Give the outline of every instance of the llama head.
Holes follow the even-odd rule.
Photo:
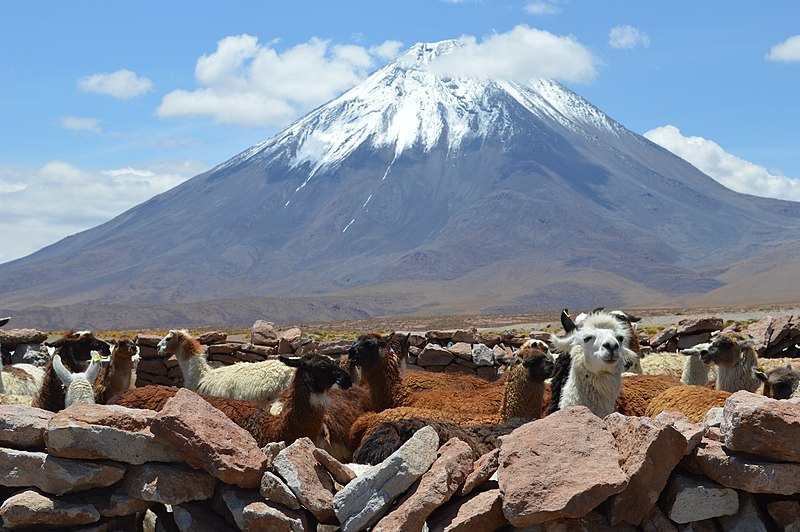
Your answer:
[[[131,358],[139,353],[139,347],[135,344],[134,340],[127,337],[122,337],[116,341],[113,351],[113,356],[122,356],[126,358]]]
[[[717,366],[731,368],[739,364],[742,360],[744,351],[754,347],[755,342],[740,334],[734,333],[719,333],[711,342],[704,354],[700,354],[701,359],[707,364],[716,364]]]
[[[678,352],[683,355],[692,357],[697,357],[701,360],[707,363],[709,363],[705,361],[708,360],[708,350],[711,345],[711,342],[705,342],[696,345],[690,348],[680,349]]]
[[[313,394],[325,394],[332,386],[337,385],[343,389],[350,388],[352,384],[351,375],[343,369],[330,357],[316,353],[310,353],[300,357],[293,357],[279,356],[279,360],[289,366],[297,368],[294,379],[299,381]]]
[[[92,385],[100,369],[100,362],[93,359],[85,373],[71,373],[64,365],[60,356],[57,353],[52,360],[52,365],[53,369],[66,391],[65,406],[69,406],[76,402],[86,402],[95,403],[94,394],[92,389]]]
[[[528,378],[535,382],[542,382],[553,375],[554,361],[552,354],[545,349],[541,349],[541,342],[534,340],[525,343],[515,354],[511,364],[522,364],[523,367],[528,370]]]
[[[96,351],[105,356],[110,356],[111,352],[110,345],[106,342],[97,338],[91,331],[70,331],[59,339],[53,342],[44,344],[48,347],[55,348],[56,352],[60,355],[63,362],[72,372],[83,372],[86,368],[86,364],[92,357],[92,351]]]
[[[363,370],[368,370],[378,366],[383,352],[387,352],[390,347],[388,343],[378,334],[364,334],[359,337],[348,350],[348,362],[351,367],[357,366]]]
[[[170,330],[160,341],[157,346],[158,352],[160,356],[166,356],[175,355],[180,359],[189,359],[197,353],[201,352],[202,347],[198,341],[191,336],[187,330]]]
[[[800,384],[800,372],[793,369],[791,364],[786,366],[774,369],[768,373],[765,373],[761,370],[757,368],[751,368],[755,377],[763,382],[763,395],[776,399],[789,399]]]

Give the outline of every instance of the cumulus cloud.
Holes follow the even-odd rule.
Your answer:
[[[195,161],[151,165],[139,168],[124,168],[94,171],[79,168],[65,161],[52,161],[39,168],[22,168],[10,166],[0,166],[0,202],[3,206],[3,215],[0,219],[0,233],[4,235],[4,245],[0,250],[0,263],[24,256],[65,237],[98,225],[157,194],[167,190],[208,168]],[[45,204],[47,208],[35,208]]]
[[[122,69],[112,73],[107,73],[95,74],[78,79],[78,87],[85,92],[102,94],[111,96],[120,100],[128,100],[142,95],[152,90],[153,84],[147,77],[139,77],[136,73],[129,70]]]
[[[634,26],[626,25],[619,25],[611,28],[609,35],[609,43],[613,48],[622,49],[630,49],[640,45],[647,48],[650,44],[649,36]]]
[[[522,82],[534,79],[559,79],[564,81],[587,82],[592,80],[596,74],[595,66],[596,60],[588,50],[571,36],[558,36],[546,31],[531,28],[525,25],[520,25],[505,33],[496,33],[484,38],[480,43],[474,36],[465,36],[460,39],[462,46],[449,54],[435,59],[429,66],[431,70],[441,75],[456,77],[476,77],[510,79]]]
[[[63,129],[78,130],[84,130],[99,133],[101,132],[100,123],[99,119],[86,117],[64,116],[59,119],[59,123]]]
[[[772,47],[766,56],[767,59],[771,61],[790,62],[796,62],[800,61],[800,35],[795,35]]]
[[[334,45],[330,41],[315,38],[281,52],[274,48],[274,43],[261,44],[256,37],[244,34],[224,38],[218,42],[215,52],[200,57],[196,62],[195,76],[198,86],[195,90],[178,89],[166,94],[156,112],[163,118],[198,116],[211,117],[217,123],[251,127],[282,126],[303,113],[335,97],[364,79],[377,59],[385,60],[398,52],[401,44],[395,40],[370,48],[354,45]]]
[[[800,201],[800,180],[792,179],[780,174],[773,173],[765,168],[747,161],[727,152],[720,146],[714,142],[701,137],[685,137],[675,126],[669,125],[647,131],[644,136],[679,156],[722,184],[735,191],[758,196]]]
[[[562,10],[556,1],[537,0],[535,1],[529,2],[524,6],[524,10],[528,13],[534,15],[539,15],[558,14]]]

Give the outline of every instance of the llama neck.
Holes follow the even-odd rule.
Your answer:
[[[708,381],[709,366],[702,362],[702,360],[697,356],[687,356],[683,367],[681,379],[683,384],[692,385],[705,385]]]
[[[397,363],[389,357],[381,357],[380,363],[368,371],[362,372],[364,382],[368,386],[373,409],[376,413],[389,408],[409,405],[411,393],[410,389],[403,383]]]
[[[559,407],[562,409],[571,406],[582,405],[587,407],[596,415],[602,418],[614,411],[615,404],[621,389],[621,369],[619,365],[614,373],[595,373],[589,370],[585,364],[583,352],[573,356],[570,373],[563,389]]]
[[[326,393],[311,392],[308,387],[299,382],[296,373],[290,386],[276,402],[280,402],[280,413],[270,418],[274,423],[270,433],[271,441],[284,441],[288,446],[299,438],[307,437],[313,440],[317,438],[322,429],[324,418],[330,399]]]
[[[739,390],[746,390],[754,393],[758,388],[760,383],[752,374],[751,366],[743,360],[732,367],[727,367],[717,366],[717,373],[716,389],[733,393]]]
[[[177,359],[183,375],[184,386],[192,391],[196,391],[200,383],[203,379],[212,369],[202,354],[197,352],[191,351],[186,354],[186,348],[181,346],[176,354]]]
[[[545,383],[529,380],[526,375],[511,375],[506,385],[500,411],[499,423],[505,423],[514,418],[522,418],[528,420],[541,418],[542,412]],[[522,372],[527,373],[526,368],[519,368]]]
[[[95,403],[95,400],[92,386],[83,375],[75,375],[67,388],[65,399],[65,406],[70,406],[70,405],[78,402],[91,403]]]

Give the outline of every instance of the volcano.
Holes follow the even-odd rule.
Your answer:
[[[732,265],[751,261],[797,239],[800,217],[799,203],[754,197],[731,191],[683,160],[624,127],[572,91],[552,80],[515,81],[450,77],[436,74],[435,63],[460,45],[457,41],[418,44],[347,92],[306,115],[270,139],[95,228],[64,239],[29,256],[0,266],[1,313],[37,307],[38,315],[63,323],[79,319],[96,327],[170,325],[176,317],[199,324],[204,316],[236,324],[267,316],[275,321],[339,319],[380,315],[509,312],[604,306],[674,305],[725,286]]]

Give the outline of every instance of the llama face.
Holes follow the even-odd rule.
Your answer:
[[[579,332],[576,338],[583,348],[585,362],[589,369],[595,373],[606,372],[615,372],[621,363],[621,347],[625,338],[622,334],[616,333],[612,330],[606,329],[584,329]]]
[[[686,356],[693,356],[698,357],[705,363],[711,363],[708,354],[709,348],[711,345],[710,341],[705,343],[698,344],[691,348],[679,350],[679,354],[680,353]]]
[[[386,348],[387,346],[377,335],[367,334],[359,337],[353,345],[348,349],[348,361],[351,366],[357,366],[363,369],[369,369],[376,366],[380,360],[381,348]]]
[[[301,379],[313,394],[324,394],[333,386],[338,384],[341,388],[346,389],[353,384],[349,373],[343,369],[330,357],[318,354],[307,354],[300,358],[278,357],[283,363],[297,368],[296,378]]]
[[[797,388],[800,381],[800,372],[793,370],[791,364],[786,367],[777,368],[768,373],[767,380],[764,384],[764,395],[777,399],[789,399]]]
[[[57,349],[64,363],[71,372],[81,372],[85,370],[88,362],[92,357],[91,351],[99,351],[104,356],[110,356],[111,349],[109,344],[99,339],[90,331],[79,331],[69,333],[54,342],[45,344],[49,347],[52,347]]]
[[[194,353],[190,350],[181,350],[180,347],[186,342],[190,340],[188,332],[180,330],[170,330],[167,335],[164,336],[157,346],[158,350],[160,356],[167,356],[180,353],[184,355],[184,357],[191,357]]]
[[[701,360],[707,364],[715,364],[722,367],[734,367],[741,361],[741,351],[742,347],[738,339],[729,334],[720,334],[711,342],[704,354],[700,352]]]
[[[554,365],[553,355],[548,352],[539,349],[531,348],[530,353],[522,355],[523,362],[523,366],[528,370],[530,379],[536,382],[542,382],[546,379],[552,376]]]

